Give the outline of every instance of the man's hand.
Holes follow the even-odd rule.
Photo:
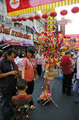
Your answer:
[[[0,73],[0,78],[2,78],[6,77],[10,75],[18,75],[18,72],[14,70],[15,71],[11,71],[6,73]]]
[[[18,74],[18,71],[13,70],[15,71],[10,71],[10,75],[14,75]]]

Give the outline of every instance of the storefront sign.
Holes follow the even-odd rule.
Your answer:
[[[23,34],[22,32],[14,31],[16,30],[11,30],[11,28],[4,28],[6,27],[2,25],[1,27],[0,25],[0,33],[2,33],[14,36],[23,38],[27,39],[31,39],[31,36],[27,34]]]

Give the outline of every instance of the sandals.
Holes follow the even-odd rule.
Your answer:
[[[34,110],[35,108],[34,104],[33,106],[32,104],[30,107],[31,110]]]

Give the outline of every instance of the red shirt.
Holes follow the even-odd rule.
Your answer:
[[[26,67],[25,68],[25,79],[27,82],[31,82],[33,80],[34,76],[34,69],[37,67],[35,59],[32,58],[32,62],[31,60],[30,62],[28,58],[24,58],[23,63],[22,61],[22,66]]]
[[[71,67],[70,66],[72,63],[68,56],[64,56],[62,59],[62,66],[63,74],[71,74],[72,72],[71,71]]]

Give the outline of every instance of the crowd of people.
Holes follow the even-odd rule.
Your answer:
[[[33,50],[34,49],[28,48],[25,54],[25,52],[19,53],[17,56],[16,51],[10,48],[3,53],[2,49],[0,52],[0,86],[2,94],[1,99],[2,97],[2,105],[1,103],[2,108],[2,112],[3,120],[11,120],[11,115],[14,115],[14,119],[17,120],[30,120],[30,114],[29,109],[35,109],[34,102],[33,97],[32,99],[32,94],[34,90],[34,77],[35,79],[36,85],[38,82],[37,78],[42,77],[43,69],[45,70],[42,65],[42,61],[43,53],[41,50],[39,53],[36,51],[35,50],[35,54]],[[67,94],[68,96],[72,95],[71,89],[73,76],[74,78],[74,86],[75,84],[74,91],[74,98],[73,98],[75,103],[78,103],[78,97],[79,79],[79,53],[76,49],[76,51],[66,51],[64,56],[62,58],[61,63],[63,75],[62,86],[62,92],[63,94]]]

